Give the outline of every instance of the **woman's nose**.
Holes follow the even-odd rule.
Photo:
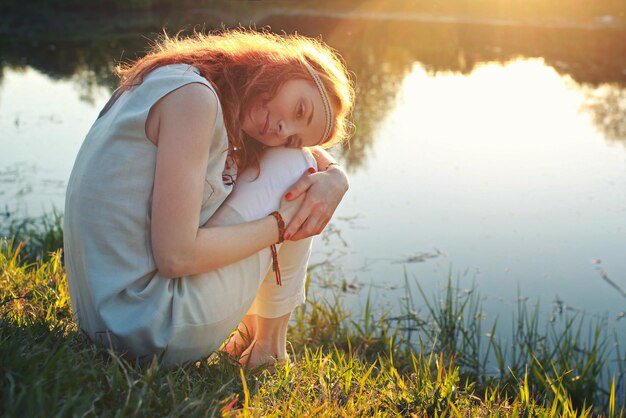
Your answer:
[[[278,125],[277,134],[282,137],[287,137],[291,135],[292,128],[290,124],[283,120],[282,120],[278,122]]]

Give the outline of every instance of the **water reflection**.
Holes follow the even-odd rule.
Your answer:
[[[556,296],[577,311],[596,312],[611,306],[611,317],[623,311],[623,301],[590,261],[601,256],[607,278],[622,277],[626,267],[623,257],[626,201],[623,151],[606,146],[602,135],[579,110],[592,86],[582,87],[570,77],[564,77],[540,59],[521,59],[502,64],[493,62],[477,65],[469,76],[454,72],[433,73],[417,63],[403,81],[394,110],[381,121],[367,168],[352,175],[356,191],[348,197],[347,214],[360,213],[356,228],[344,230],[344,239],[351,243],[352,256],[341,264],[350,272],[366,266],[357,276],[367,284],[370,277],[374,287],[390,281],[398,289],[376,294],[393,305],[404,294],[403,277],[416,278],[429,293],[452,271],[462,271],[463,287],[478,283],[482,294],[490,299],[488,312],[507,312],[514,305],[515,285],[523,296],[549,304]],[[624,280],[614,280],[623,288]]]
[[[556,320],[566,311],[598,317],[606,314],[622,346],[626,341],[624,310],[626,227],[625,148],[606,146],[606,141],[626,145],[626,39],[624,30],[591,30],[396,21],[264,14],[256,26],[271,25],[274,30],[321,36],[343,55],[356,80],[358,94],[355,112],[356,135],[350,149],[343,150],[343,159],[351,169],[351,189],[312,258],[313,292],[328,292],[328,301],[344,291],[346,311],[362,312],[364,296],[372,296],[372,306],[396,307],[407,298],[404,278],[419,284],[430,297],[450,275],[464,287],[476,286],[485,300],[486,324],[499,317],[499,330],[504,336],[510,315],[520,297],[540,304],[547,320]],[[111,72],[116,61],[141,55],[150,32],[158,32],[163,21],[153,17],[154,24],[113,32],[110,21],[88,33],[60,38],[45,34],[6,41],[0,59],[0,226],[6,214],[28,206],[32,217],[40,208],[50,213],[50,201],[62,212],[64,185],[80,143],[116,81]],[[176,22],[216,21],[200,12],[189,18],[169,16],[170,28],[180,27]]]
[[[372,146],[378,126],[395,105],[403,81],[417,61],[430,74],[453,72],[468,75],[485,62],[504,63],[519,57],[539,57],[560,74],[588,87],[589,95],[583,109],[591,113],[593,121],[609,140],[625,141],[624,103],[626,79],[626,30],[618,29],[594,30],[529,26],[524,27],[468,23],[434,23],[362,18],[358,13],[349,18],[336,18],[331,12],[324,16],[300,16],[277,12],[273,15],[266,13],[252,16],[250,22],[258,27],[270,26],[274,31],[298,32],[310,36],[320,36],[343,55],[349,68],[355,73],[358,96],[354,117],[357,129],[351,147],[343,152],[346,163],[353,171],[360,167]],[[218,27],[220,21],[215,13],[196,11],[192,14],[160,16],[151,14],[136,23],[137,27],[120,27],[111,21],[103,21],[88,32],[81,30],[60,34],[40,33],[3,40],[3,53],[0,57],[0,75],[5,68],[34,68],[53,79],[71,79],[80,91],[80,97],[88,103],[92,102],[98,86],[114,87],[116,80],[111,71],[116,62],[141,56],[148,41],[141,35],[151,38],[167,23],[171,29],[203,24],[205,28]]]
[[[96,110],[108,96],[108,88],[95,87],[90,94],[94,101],[94,107],[84,102],[74,77],[64,80],[54,80],[30,68],[20,70],[6,69],[0,95],[0,202],[0,210],[19,216],[37,216],[44,212],[50,212],[55,207],[62,212],[65,187],[73,161],[84,136],[95,118]]]
[[[594,124],[603,134],[605,139],[612,142],[619,142],[626,147],[626,88],[617,83],[605,83],[595,89],[587,88],[585,101],[581,108],[592,115]]]

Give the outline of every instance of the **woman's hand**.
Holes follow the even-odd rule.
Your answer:
[[[329,166],[325,171],[312,173],[306,172],[287,192],[284,200],[291,201],[304,198],[298,210],[289,222],[285,219],[287,226],[285,233],[285,239],[292,240],[298,240],[319,234],[326,226],[349,187],[348,179],[345,173],[335,164]]]
[[[301,207],[303,200],[304,202],[305,194],[301,194],[301,195],[297,197],[290,200],[286,199],[284,196],[281,201],[279,211],[285,223],[285,225],[289,225],[293,218]]]

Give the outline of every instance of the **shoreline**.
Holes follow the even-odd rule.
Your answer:
[[[247,28],[246,21],[255,26],[267,20],[283,17],[292,18],[326,18],[336,20],[357,20],[387,22],[392,21],[419,24],[447,24],[475,26],[540,29],[626,32],[626,19],[608,14],[583,19],[570,17],[506,17],[469,13],[436,13],[425,11],[413,11],[391,10],[380,11],[332,10],[310,7],[301,8],[285,7],[284,3],[277,6],[265,8],[248,6],[243,10],[210,10],[197,7],[193,7],[173,12],[165,8],[141,10],[96,11],[74,10],[33,10],[30,6],[20,10],[6,11],[0,23],[0,37],[10,35],[15,36],[26,35],[36,38],[40,30],[67,36],[86,29],[93,30],[93,25],[100,25],[96,32],[107,32],[130,28],[153,27],[156,23],[172,19],[183,27],[198,18],[204,19],[204,23],[217,27],[224,25],[231,27],[241,25]]]
[[[283,410],[309,412],[312,406],[331,415],[372,416],[372,411],[448,416],[454,411],[463,416],[502,414],[514,416],[547,416],[549,410],[569,417],[589,413],[623,417],[625,397],[623,363],[611,372],[606,369],[610,362],[621,359],[621,348],[612,348],[600,322],[564,314],[557,325],[539,326],[535,309],[521,304],[515,314],[518,325],[511,342],[503,343],[497,336],[496,324],[481,324],[480,293],[468,292],[459,298],[459,291],[448,278],[448,287],[438,296],[442,299],[422,297],[427,314],[410,309],[396,317],[376,313],[368,303],[360,318],[336,304],[311,299],[295,311],[290,323],[291,358],[295,361],[270,373],[250,371],[220,353],[166,370],[156,355],[153,361],[143,365],[110,349],[95,346],[78,329],[72,317],[59,244],[62,236],[47,241],[48,258],[34,262],[21,258],[33,250],[14,240],[0,239],[0,338],[7,343],[0,347],[1,382],[12,389],[0,395],[5,411],[19,411],[33,417],[62,411],[80,415],[90,411],[99,416],[110,411],[127,411],[118,416],[135,416],[141,406],[142,417],[175,410],[188,399],[195,406],[190,410],[197,413],[215,408],[223,414],[225,405],[254,415]],[[33,232],[23,237],[35,242],[42,237]],[[590,327],[590,337],[580,336],[580,329]],[[58,224],[42,232],[61,232]],[[59,390],[46,390],[52,382]],[[185,409],[175,416],[184,416],[190,409]],[[67,394],[74,396],[68,404]],[[495,367],[488,359],[495,358]],[[88,390],[78,390],[83,384]]]

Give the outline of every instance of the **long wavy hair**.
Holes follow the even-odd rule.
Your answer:
[[[164,36],[155,43],[147,55],[137,61],[116,66],[115,70],[120,78],[120,86],[124,91],[141,84],[147,74],[160,66],[178,63],[188,64],[198,68],[200,72],[214,87],[220,100],[229,141],[229,154],[235,157],[239,170],[243,171],[248,167],[259,167],[259,160],[263,146],[244,133],[241,127],[246,113],[250,111],[253,99],[261,97],[270,101],[285,82],[295,79],[302,79],[314,83],[302,60],[306,60],[318,73],[328,93],[335,116],[332,132],[322,146],[326,148],[349,139],[351,125],[348,119],[353,107],[354,99],[353,83],[340,56],[322,41],[298,35],[278,35],[267,32],[242,29],[235,29],[207,34],[196,33],[187,38]]]

